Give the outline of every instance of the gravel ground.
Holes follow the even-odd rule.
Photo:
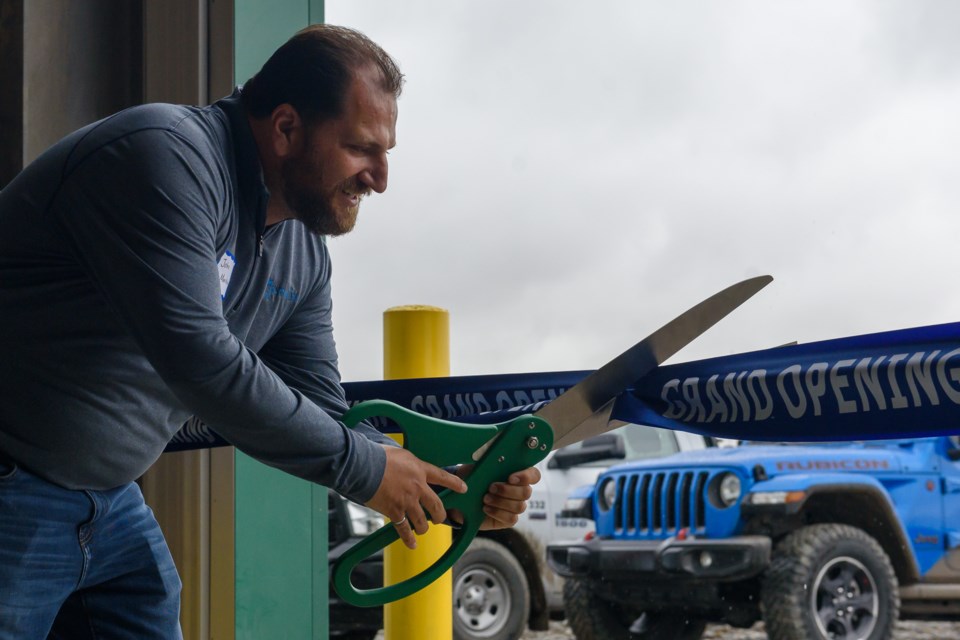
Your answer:
[[[960,639],[960,622],[924,622],[911,621],[898,623],[896,640],[951,640]],[[749,629],[737,629],[724,625],[709,625],[702,640],[768,640],[762,622]],[[575,636],[565,622],[551,622],[549,631],[529,631],[522,636],[520,640],[575,640]],[[376,640],[383,640],[382,630],[377,636]]]
[[[896,636],[897,640],[950,640],[960,638],[960,622],[917,622],[899,622]],[[735,629],[725,625],[710,625],[703,636],[704,640],[768,640],[761,622],[750,629]],[[522,640],[573,640],[575,636],[566,624],[561,622],[551,622],[551,627],[549,631],[537,632],[529,631],[522,636]]]

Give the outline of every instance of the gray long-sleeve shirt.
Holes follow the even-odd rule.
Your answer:
[[[238,448],[270,465],[330,487],[357,502],[367,502],[379,485],[386,459],[379,442],[389,442],[369,427],[351,430],[336,420],[347,407],[340,384],[331,320],[330,263],[325,244],[294,219],[264,229],[267,197],[254,141],[237,93],[207,108],[155,104],[132,108],[75,132],[50,148],[0,192],[0,451],[45,479],[69,488],[107,489],[135,479],[155,461],[179,426],[195,414]]]

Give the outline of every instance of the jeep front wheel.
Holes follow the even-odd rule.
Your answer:
[[[629,640],[630,633],[629,628],[639,613],[627,611],[621,604],[600,599],[587,583],[575,578],[569,578],[564,581],[563,594],[564,606],[567,620],[577,639],[578,640]]]
[[[567,621],[578,640],[699,640],[707,626],[704,620],[688,618],[682,614],[663,613],[659,614],[643,613],[615,602],[603,600],[583,581],[571,578],[564,582],[564,604]]]
[[[887,555],[873,538],[858,528],[836,524],[819,524],[802,528],[785,537],[776,547],[773,560],[764,577],[761,594],[765,623],[769,637],[785,640],[887,640],[892,637],[899,610],[898,582]]]

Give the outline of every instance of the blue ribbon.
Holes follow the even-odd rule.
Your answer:
[[[637,382],[631,392],[619,396],[612,415],[618,419],[713,436],[749,440],[784,441],[825,441],[909,438],[955,434],[960,430],[960,322],[816,342],[660,367]]]
[[[476,423],[488,423],[499,422],[519,414],[531,412],[558,396],[585,377],[590,371],[470,376],[357,382],[343,384],[348,404],[352,405],[366,400],[377,399],[387,400],[432,417]],[[175,436],[166,448],[167,452],[230,445],[200,420],[192,419]],[[390,422],[373,422],[382,432],[395,432],[398,428]]]
[[[616,398],[613,419],[733,439],[780,441],[819,441],[909,438],[960,433],[960,322],[795,345],[659,367]],[[343,383],[349,405],[371,399],[383,399],[434,417],[469,422],[493,423],[536,410],[585,377],[591,371],[574,371]],[[221,437],[197,420],[190,420],[172,440],[166,451],[228,445]],[[391,423],[375,424],[385,432],[397,430]]]

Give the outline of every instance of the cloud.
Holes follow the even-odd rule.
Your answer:
[[[595,368],[700,299],[743,277],[771,272],[775,283],[676,357],[678,361],[803,341],[960,320],[960,303],[952,292],[960,184],[954,177],[960,158],[960,51],[949,25],[957,24],[958,4],[899,1],[838,3],[466,2],[390,2],[386,0],[327,0],[327,21],[359,27],[398,58],[407,77],[388,192],[365,202],[357,232],[331,243],[335,264],[335,319],[345,380],[380,376],[380,313],[392,305],[423,303],[451,310],[453,374]]]

